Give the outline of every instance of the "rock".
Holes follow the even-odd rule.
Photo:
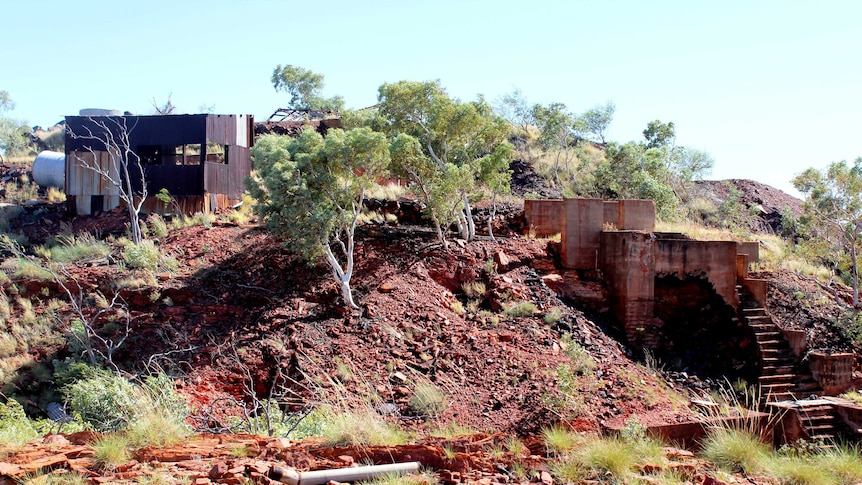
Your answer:
[[[58,446],[69,446],[72,444],[65,436],[61,435],[54,434],[50,435],[44,437],[42,441],[43,444],[48,444]]]
[[[219,479],[225,477],[229,474],[228,467],[225,463],[221,462],[216,462],[210,470],[208,474],[209,478],[214,480]]]
[[[267,443],[266,447],[275,449],[279,450],[283,450],[288,448],[292,446],[291,441],[285,438],[276,438]]]
[[[553,479],[551,475],[546,471],[542,471],[540,477],[541,482],[545,485],[553,485]]]
[[[384,281],[378,288],[379,291],[383,293],[389,293],[395,290],[396,288],[395,284],[390,281]]]
[[[494,253],[494,261],[497,267],[498,271],[506,271],[510,263],[508,256],[501,250],[499,250]]]
[[[346,465],[344,466],[350,467],[354,465],[355,461],[353,457],[349,455],[340,455],[336,458],[340,461]]]
[[[0,475],[4,476],[8,476],[12,477],[20,475],[23,472],[19,466],[9,463],[4,462],[0,462]]]

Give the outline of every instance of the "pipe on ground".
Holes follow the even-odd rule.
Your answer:
[[[389,474],[402,475],[419,472],[420,462],[406,462],[401,463],[323,470],[299,472],[292,468],[272,467],[269,474],[270,479],[290,485],[322,485],[331,481],[344,482],[350,482],[366,480]]]

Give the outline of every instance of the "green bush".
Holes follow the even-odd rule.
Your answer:
[[[506,308],[504,312],[506,316],[513,317],[529,317],[535,315],[538,311],[536,305],[529,301],[523,301],[518,303],[513,304]]]
[[[94,258],[105,257],[111,252],[111,248],[105,243],[96,239],[91,235],[87,235],[76,237],[72,235],[68,236],[60,236],[57,239],[60,244],[51,248],[50,253],[51,260],[60,263],[71,263],[85,259]]]
[[[185,429],[183,422],[188,410],[183,400],[177,395],[172,381],[167,376],[161,375],[147,378],[142,384],[135,384],[122,377],[104,370],[75,366],[70,368],[70,372],[81,374],[83,378],[66,385],[62,390],[73,412],[80,416],[83,421],[93,426],[97,431],[108,432],[129,428],[130,439],[140,446],[147,444],[165,444],[170,441],[165,437],[174,434],[181,436]]]
[[[769,448],[752,433],[742,430],[718,428],[712,430],[702,444],[702,456],[720,468],[733,472],[755,473],[763,470],[769,455]]]
[[[130,244],[125,247],[123,254],[123,259],[127,267],[134,269],[140,269],[155,270],[158,266],[160,259],[160,255],[158,247],[151,241],[144,241],[139,244]]]
[[[166,222],[160,215],[156,214],[151,214],[147,219],[147,223],[152,232],[155,237],[162,238],[167,236],[168,232],[168,227]]]

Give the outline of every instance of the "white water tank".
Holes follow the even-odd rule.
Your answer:
[[[91,108],[87,109],[79,109],[79,116],[122,116],[123,112],[119,110],[105,109],[100,109]]]
[[[34,162],[32,171],[34,182],[42,187],[54,187],[63,189],[65,184],[65,172],[66,158],[65,153],[49,151],[42,151],[37,156]]]

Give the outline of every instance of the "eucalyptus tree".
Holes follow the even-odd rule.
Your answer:
[[[386,123],[386,129],[396,137],[400,135],[410,136],[415,143],[402,137],[396,164],[403,169],[409,167],[410,182],[428,196],[430,205],[439,210],[437,224],[438,236],[443,235],[439,225],[446,222],[447,216],[444,212],[455,194],[460,200],[460,209],[452,211],[451,216],[458,225],[461,236],[468,241],[475,239],[475,226],[470,199],[479,181],[479,166],[483,157],[512,152],[505,147],[508,130],[506,121],[493,113],[490,105],[481,97],[471,102],[463,102],[450,96],[438,81],[419,82],[402,81],[382,85],[378,90],[379,114]]]
[[[249,191],[258,200],[257,211],[270,230],[284,239],[286,246],[309,261],[326,261],[347,305],[357,309],[350,284],[354,269],[355,232],[363,206],[367,189],[387,174],[390,160],[389,143],[385,134],[363,127],[344,132],[339,129],[329,130],[325,139],[314,130],[306,130],[297,138],[275,135],[260,137],[252,151],[256,174],[246,180]]]

